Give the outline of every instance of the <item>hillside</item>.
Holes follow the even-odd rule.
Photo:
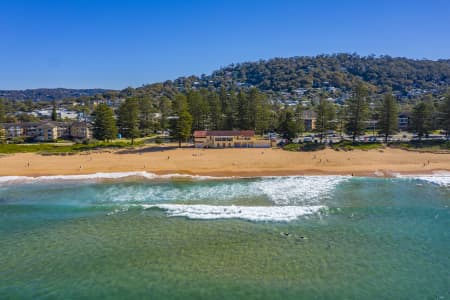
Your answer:
[[[425,90],[429,92],[436,92],[447,88],[450,84],[450,60],[433,61],[429,60],[416,60],[404,58],[394,58],[387,56],[371,56],[365,57],[353,54],[338,54],[334,55],[323,55],[311,57],[276,58],[265,61],[243,63],[229,66],[214,72],[210,78],[215,82],[228,82],[233,81],[252,85],[264,90],[283,91],[290,92],[299,88],[314,88],[330,86],[342,89],[350,89],[356,80],[362,80],[378,89],[377,91],[382,92],[388,88],[405,94],[413,90]]]
[[[17,91],[0,91],[0,98],[11,100],[24,100],[45,101],[58,100],[70,98],[91,97],[101,94],[108,99],[116,97],[125,98],[132,96],[148,96],[152,98],[159,98],[164,95],[171,99],[176,93],[194,89],[204,88],[218,90],[222,88],[235,90],[254,86],[272,97],[277,98],[299,100],[304,97],[313,98],[319,95],[345,99],[354,83],[360,80],[364,81],[374,94],[380,94],[392,88],[398,99],[405,100],[419,98],[425,94],[440,96],[447,92],[450,85],[450,59],[433,61],[424,59],[420,60],[386,56],[360,56],[356,54],[334,54],[309,57],[305,56],[301,57],[279,58],[234,64],[220,69],[208,75],[181,77],[163,82],[145,85],[134,89],[129,87],[117,93],[115,91],[98,89],[41,89]]]
[[[229,65],[214,72],[210,75],[182,77],[160,83],[146,85],[133,90],[127,89],[122,91],[120,95],[147,95],[153,98],[164,96],[172,98],[175,93],[193,89],[204,88],[218,90],[222,88],[235,90],[254,86],[273,98],[288,100],[310,99],[319,95],[331,97],[337,99],[345,99],[356,81],[363,81],[375,95],[383,93],[390,89],[397,95],[397,99],[404,101],[420,98],[427,93],[438,97],[446,93],[450,85],[450,59],[434,61],[430,60],[419,60],[404,58],[397,58],[386,56],[360,56],[356,54],[335,54],[310,57],[277,58]]]

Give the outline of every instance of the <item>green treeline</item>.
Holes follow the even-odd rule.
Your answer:
[[[173,98],[163,97],[156,101],[147,96],[127,98],[115,112],[105,104],[98,105],[93,113],[95,137],[101,140],[109,140],[116,130],[124,137],[133,139],[159,131],[170,130],[173,136],[180,142],[188,139],[194,130],[230,130],[234,129],[255,130],[259,135],[271,130],[275,130],[281,125],[277,120],[277,115],[265,95],[256,89],[242,90],[237,92],[222,90],[218,92],[202,89],[197,91],[176,94]],[[114,112],[116,116],[117,122],[111,122]]]
[[[180,142],[188,140],[194,130],[253,130],[260,135],[270,132],[276,132],[290,140],[305,132],[305,118],[311,118],[311,112],[315,121],[315,132],[321,136],[330,131],[338,131],[349,135],[355,141],[357,137],[372,129],[385,137],[385,141],[398,131],[398,118],[399,108],[391,91],[386,92],[377,102],[370,97],[370,87],[359,81],[352,89],[351,97],[341,106],[322,98],[317,103],[305,108],[301,104],[289,106],[271,102],[267,96],[256,88],[244,89],[233,91],[223,89],[217,90],[198,89],[176,94],[171,98],[164,96],[156,100],[148,96],[132,96],[126,99],[115,111],[105,104],[98,105],[93,113],[95,137],[100,140],[110,140],[118,133],[131,140],[152,134],[158,131],[170,131],[173,138]],[[450,132],[450,95],[443,100],[434,99],[428,96],[411,107],[410,131],[415,132],[421,138],[433,130],[442,129]]]

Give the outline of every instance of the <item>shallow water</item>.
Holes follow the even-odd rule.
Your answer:
[[[336,176],[241,178],[219,180],[212,178],[159,178],[147,176],[143,178],[104,180],[85,178],[11,178],[0,183],[0,299],[71,299],[76,298],[143,299],[450,299],[450,178],[445,176],[389,179],[340,177]]]

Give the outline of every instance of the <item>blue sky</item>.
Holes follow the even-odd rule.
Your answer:
[[[90,0],[0,0],[0,89],[53,88],[57,87],[76,88],[109,88],[118,89],[171,79],[181,76],[206,74],[230,63],[272,58],[342,52],[410,57],[436,59],[450,57],[450,1],[445,0],[411,1],[380,0],[376,1],[350,0],[345,1],[257,0],[190,1]]]

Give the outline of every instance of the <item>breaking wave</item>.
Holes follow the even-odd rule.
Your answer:
[[[0,185],[19,184],[70,182],[84,182],[93,183],[118,180],[129,178],[144,178],[150,182],[139,184],[113,184],[102,186],[87,186],[83,185],[72,187],[78,191],[89,190],[89,197],[93,202],[100,203],[130,204],[137,203],[148,204],[169,202],[185,203],[189,202],[206,203],[219,205],[225,202],[258,198],[267,200],[276,205],[301,205],[316,204],[325,197],[329,197],[336,186],[350,177],[342,176],[293,176],[271,177],[239,178],[230,178],[176,174],[160,175],[144,172],[127,172],[125,173],[101,173],[82,175],[44,176],[36,177],[14,176],[0,177]],[[188,180],[199,181],[196,183],[172,182],[171,179],[184,178]],[[83,196],[80,192],[72,197],[82,200]],[[47,194],[53,192],[49,187],[43,187]],[[40,189],[37,185],[34,189]],[[56,188],[56,192],[60,190]]]
[[[417,176],[411,177],[414,179],[423,181],[441,186],[446,187],[450,187],[450,176],[435,176],[432,175],[428,176]]]
[[[399,178],[404,178],[408,179],[424,181],[425,182],[434,184],[440,186],[446,187],[450,187],[450,172],[444,171],[437,171],[430,175],[407,175],[401,176],[403,175],[396,176]]]
[[[170,216],[182,216],[192,219],[226,219],[235,218],[253,221],[291,221],[303,216],[314,214],[325,208],[326,200],[332,197],[335,187],[350,178],[345,176],[286,176],[276,177],[230,178],[183,175],[178,174],[160,175],[144,172],[127,172],[125,173],[100,173],[85,175],[75,175],[28,177],[16,176],[0,177],[0,196],[9,201],[20,200],[32,194],[35,201],[48,201],[67,198],[67,193],[70,193],[70,198],[66,199],[66,203],[99,206],[111,209],[110,214],[125,212],[129,207],[138,206],[146,208],[156,207],[165,211]],[[122,178],[144,178],[144,181],[123,181]],[[70,182],[86,182],[91,184],[74,184]],[[188,180],[170,180],[175,178],[185,178]],[[59,186],[58,182],[70,183]]]
[[[28,176],[0,176],[0,184],[5,183],[30,183],[34,182],[57,181],[90,181],[95,182],[95,181],[120,179],[129,178],[140,178],[153,180],[158,179],[184,178],[191,179],[203,180],[212,179],[225,179],[222,177],[202,176],[198,175],[180,174],[174,174],[160,175],[143,171],[139,172],[121,172],[101,173],[70,175],[37,176],[36,177]]]
[[[219,205],[232,201],[243,201],[259,199],[270,202],[275,205],[314,205],[331,196],[334,189],[338,184],[346,180],[346,177],[338,176],[315,176],[311,177],[305,176],[294,176],[290,177],[271,177],[247,179],[241,179],[221,181],[215,180],[210,182],[179,184],[126,185],[110,186],[97,198],[97,202],[105,203],[142,204],[165,203],[187,203],[191,204],[204,203]]]
[[[251,221],[262,221],[287,222],[295,220],[302,216],[314,214],[324,210],[326,206],[252,206],[224,206],[202,205],[187,205],[165,204],[157,204],[153,205],[141,205],[146,209],[155,207],[166,211],[169,216],[176,217],[186,217],[190,219],[200,219],[204,220],[219,219],[243,219]]]
[[[252,188],[268,196],[273,203],[279,205],[286,205],[298,203],[299,199],[301,199],[301,203],[305,204],[310,203],[316,203],[318,198],[328,197],[338,184],[348,180],[351,177],[345,176],[290,176],[288,177],[264,177],[263,180],[255,182],[255,183],[249,187]]]

